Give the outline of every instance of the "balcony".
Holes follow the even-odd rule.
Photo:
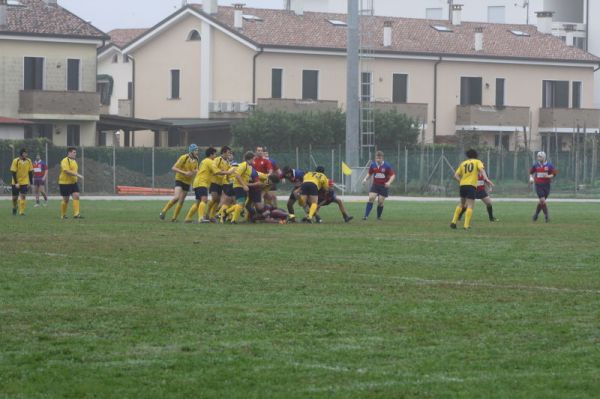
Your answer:
[[[375,101],[372,102],[374,110],[384,112],[394,110],[401,114],[403,114],[412,119],[419,122],[422,126],[427,124],[428,110],[428,104],[424,103],[395,103],[387,102]]]
[[[502,107],[475,105],[457,105],[456,130],[475,131],[502,131],[511,132],[525,128],[529,128],[530,123],[529,119],[530,115],[530,111],[529,107],[524,107],[506,106]]]
[[[118,100],[118,116],[127,117],[131,117],[132,115],[131,109],[132,107],[132,101],[127,99],[123,100]]]
[[[278,111],[291,113],[314,112],[320,112],[335,111],[338,109],[338,105],[337,101],[319,100],[308,100],[286,99],[258,99],[257,104],[257,109],[267,112]]]
[[[19,92],[19,110],[20,118],[29,119],[75,120],[87,120],[94,121],[99,120],[100,106],[100,94],[95,92],[59,91],[48,91],[28,90]]]
[[[562,108],[541,108],[539,116],[539,128],[540,132],[558,132],[571,133],[575,132],[579,129],[581,132],[585,128],[589,131],[593,130],[597,132],[600,128],[600,109],[584,109]]]

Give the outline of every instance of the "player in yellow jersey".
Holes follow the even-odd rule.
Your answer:
[[[21,149],[18,158],[13,159],[10,169],[12,176],[12,197],[13,205],[12,214],[16,216],[18,207],[19,215],[23,216],[25,215],[26,201],[26,194],[27,196],[29,186],[33,183],[33,162],[28,157],[27,149]]]
[[[233,210],[235,203],[235,194],[233,188],[233,183],[235,179],[235,171],[238,165],[235,161],[232,160],[233,156],[232,152],[229,159],[230,169],[229,168],[230,174],[224,177],[222,191],[219,205],[219,209],[217,213],[217,218],[221,223],[225,222],[226,217],[230,210]]]
[[[320,166],[316,168],[315,172],[309,172],[305,173],[302,184],[300,188],[300,195],[301,201],[309,206],[309,212],[306,221],[311,223],[318,209],[318,203],[319,205],[318,196],[320,190],[327,190],[329,186],[329,180],[325,173],[324,167]]]
[[[486,183],[493,187],[494,185],[488,177],[483,164],[478,158],[477,152],[473,149],[469,149],[466,153],[468,159],[462,162],[456,171],[453,177],[460,183],[460,204],[456,207],[450,227],[456,229],[456,225],[463,209],[466,207],[464,229],[470,229],[471,220],[478,182],[478,177],[481,175]]]
[[[222,192],[223,192],[223,186],[228,182],[227,175],[214,174],[211,182],[210,189],[211,199],[206,210],[205,219],[208,219],[213,222],[216,215],[220,208]],[[216,157],[213,162],[216,169],[222,171],[227,171],[231,169],[230,162],[232,152],[231,147],[225,146],[221,148],[220,156]]]
[[[171,169],[176,173],[175,179],[176,179],[174,195],[172,199],[168,202],[162,210],[159,216],[161,220],[165,220],[166,214],[170,208],[176,205],[175,211],[171,221],[175,223],[183,206],[183,204],[192,184],[198,168],[198,154],[199,150],[197,144],[191,144],[188,149],[188,154],[181,155]]]
[[[210,147],[205,151],[206,158],[201,162],[197,173],[193,183],[193,186],[196,198],[196,202],[189,211],[185,220],[186,223],[191,223],[195,213],[198,212],[198,222],[205,223],[211,222],[205,217],[207,205],[209,187],[215,176],[221,176],[231,173],[228,171],[222,171],[215,166],[214,161],[217,151],[215,148]]]
[[[60,165],[61,169],[58,182],[59,184],[60,193],[63,198],[60,211],[61,219],[67,219],[66,213],[68,208],[68,204],[71,197],[73,198],[73,217],[76,219],[81,219],[82,217],[80,213],[80,192],[78,184],[78,179],[83,179],[84,177],[78,173],[78,165],[76,160],[77,152],[76,147],[69,147],[67,150],[67,156],[62,160]]]
[[[251,176],[253,169],[252,164],[255,158],[254,152],[247,152],[244,156],[244,161],[237,166],[235,170],[235,179],[233,183],[233,187],[236,203],[233,207],[231,224],[236,224],[245,205],[249,189],[248,185],[250,182]]]

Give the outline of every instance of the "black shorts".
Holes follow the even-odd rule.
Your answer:
[[[43,178],[40,178],[34,177],[34,186],[44,186],[45,182]]]
[[[194,189],[196,200],[201,200],[202,197],[208,197],[208,188],[206,187],[196,187]]]
[[[216,193],[220,196],[223,190],[223,186],[215,183],[211,183],[210,188],[210,193]]]
[[[180,187],[184,190],[182,191],[189,192],[190,190],[190,184],[185,183],[178,180],[177,180],[175,184],[175,187]]]
[[[319,192],[318,188],[316,184],[311,182],[306,182],[301,185],[300,190],[301,195],[310,196],[318,196]]]
[[[250,189],[248,193],[250,200],[253,203],[261,203],[263,198],[263,193],[262,188],[250,188]]]
[[[375,193],[380,196],[387,198],[389,195],[389,190],[385,185],[373,184],[370,189],[370,193]]]
[[[460,197],[463,198],[474,200],[476,199],[476,187],[469,185],[463,185],[465,186],[460,186]]]
[[[489,196],[486,190],[485,189],[483,190],[476,190],[476,199],[482,200],[483,199],[488,197]]]
[[[230,197],[234,197],[235,195],[233,188],[233,184],[231,182],[230,184],[226,184],[222,186],[222,193]]]
[[[536,193],[539,199],[540,198],[548,198],[550,194],[550,183],[536,183],[535,186]]]
[[[68,197],[75,193],[79,193],[79,188],[77,183],[73,183],[75,184],[59,184],[60,194],[63,197]]]
[[[240,203],[244,203],[247,197],[247,193],[244,189],[243,187],[235,187],[233,188],[234,192],[234,195],[236,199],[236,202]]]
[[[13,185],[11,186],[12,196],[18,196],[21,194],[23,194],[24,195],[28,193],[29,186],[27,185],[20,185],[18,189],[17,189],[15,185]]]

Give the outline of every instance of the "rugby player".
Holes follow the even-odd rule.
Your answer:
[[[175,183],[174,196],[165,206],[159,214],[159,219],[164,220],[168,211],[174,206],[176,205],[175,211],[171,221],[176,222],[183,206],[183,204],[192,184],[198,168],[198,154],[199,150],[197,144],[191,144],[188,149],[188,154],[181,155],[173,166],[172,171],[176,173],[175,178],[176,182]]]
[[[67,218],[66,214],[70,197],[73,197],[73,218],[77,219],[81,219],[83,218],[80,213],[80,195],[78,183],[78,179],[83,179],[82,175],[78,173],[78,165],[76,159],[77,152],[75,147],[69,147],[67,150],[67,155],[61,162],[61,172],[59,176],[59,187],[60,193],[63,198],[60,211],[61,219],[65,219]]]
[[[33,166],[34,177],[33,181],[34,187],[34,191],[36,198],[36,203],[34,207],[39,207],[40,205],[39,196],[42,195],[44,199],[44,206],[47,206],[48,199],[47,195],[45,191],[45,186],[47,179],[48,171],[48,167],[46,163],[42,160],[40,154],[37,154]]]
[[[26,196],[28,192],[29,186],[33,181],[33,166],[32,162],[28,157],[27,149],[21,149],[18,157],[13,160],[11,164],[10,171],[12,175],[12,182],[11,186],[12,192],[12,199],[13,205],[12,214],[16,215],[18,210],[19,215],[23,216],[25,215],[26,201]]]
[[[553,165],[553,164],[547,161],[547,157],[545,152],[541,151],[537,153],[537,160],[530,169],[530,183],[535,184],[535,190],[539,200],[534,214],[532,219],[535,223],[538,219],[540,211],[543,211],[545,218],[545,223],[549,222],[549,213],[547,205],[547,199],[550,194],[551,183],[558,172]]]
[[[319,191],[322,190],[327,189],[329,185],[329,180],[325,174],[325,169],[321,166],[316,168],[315,172],[309,172],[305,173],[302,185],[301,184],[300,190],[301,200],[309,206],[309,212],[306,222],[312,223],[314,217],[318,209],[318,199]]]
[[[485,183],[493,187],[494,185],[488,177],[483,164],[478,158],[477,152],[473,148],[465,152],[468,159],[462,162],[455,172],[454,177],[460,184],[460,204],[456,207],[450,227],[455,230],[458,220],[463,208],[467,208],[465,212],[465,216],[464,229],[470,229],[474,201],[476,197],[476,188],[478,184],[478,176],[481,174]]]
[[[375,159],[371,164],[367,175],[363,181],[363,185],[367,183],[368,179],[372,177],[373,181],[370,189],[368,202],[366,205],[365,212],[363,220],[367,220],[372,209],[376,198],[378,200],[377,215],[377,219],[380,220],[383,212],[385,199],[389,196],[389,188],[395,179],[395,173],[390,164],[384,160],[384,153],[381,151],[377,151],[375,155]]]
[[[478,183],[476,193],[476,198],[482,201],[486,206],[490,223],[491,222],[497,222],[500,220],[494,217],[493,212],[492,200],[487,191],[486,188],[487,185],[484,179],[482,174],[478,174]],[[459,217],[460,221],[467,208],[463,208]],[[490,185],[490,193],[492,188]]]

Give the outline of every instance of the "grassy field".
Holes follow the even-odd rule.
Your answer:
[[[57,202],[46,209],[29,208],[27,217],[10,216],[10,201],[0,201],[0,397],[18,398],[93,397],[136,398],[190,397],[207,398],[402,398],[572,398],[599,397],[600,385],[600,207],[596,204],[551,204],[552,222],[534,224],[529,220],[535,204],[496,204],[500,224],[487,223],[484,207],[477,205],[472,231],[450,230],[448,226],[454,203],[389,203],[382,221],[343,223],[335,208],[325,209],[323,225],[184,225],[158,221],[161,202],[83,202],[82,209],[86,219],[59,221]],[[360,216],[363,204],[350,204],[351,213]]]

